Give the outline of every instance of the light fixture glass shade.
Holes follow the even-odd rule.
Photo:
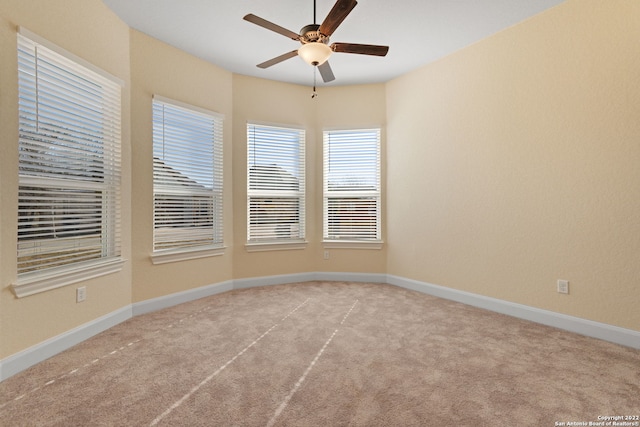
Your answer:
[[[323,43],[319,42],[311,42],[302,45],[298,50],[299,56],[306,62],[311,65],[316,66],[320,65],[327,61],[330,56],[332,52],[331,48],[327,45]]]

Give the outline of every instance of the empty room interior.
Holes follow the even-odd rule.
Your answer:
[[[277,20],[296,2],[211,2],[211,10],[247,34],[250,74],[237,71],[234,59],[207,57],[154,37],[119,16],[126,3],[114,0],[1,0],[0,9],[0,413],[12,425],[532,425],[640,425],[640,2],[636,0],[550,0],[538,11],[390,77],[368,80],[367,73],[403,49],[366,26],[359,12],[400,29],[417,45],[439,44],[416,27],[395,22],[397,16],[410,15],[412,2],[402,3],[361,0],[335,32],[335,42],[390,44],[386,58],[332,53],[333,83],[296,57],[263,70],[255,65],[298,44],[241,18],[252,12],[295,31],[311,19],[307,0],[300,24]],[[205,16],[192,16],[194,28],[184,26],[187,6],[174,20],[183,41],[199,36],[198,24],[223,41],[235,34],[219,34]],[[203,127],[208,142],[200,152],[189,147],[198,131],[183,124]],[[318,24],[336,1],[318,0]],[[437,16],[444,2],[418,2]],[[362,67],[356,76],[347,74],[351,62]],[[83,95],[97,103],[84,113]],[[424,18],[429,25],[447,27],[450,23]],[[150,7],[149,22],[161,20]],[[157,9],[179,1],[162,0]],[[486,1],[495,9],[505,2]]]

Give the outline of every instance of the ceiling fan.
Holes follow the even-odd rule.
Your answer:
[[[332,82],[335,77],[327,59],[335,52],[380,56],[385,56],[389,50],[388,46],[336,42],[329,45],[329,38],[357,4],[357,0],[338,0],[320,25],[316,24],[316,4],[314,0],[314,23],[303,27],[298,34],[257,16],[252,14],[247,14],[243,19],[250,22],[285,36],[302,44],[300,48],[273,58],[256,66],[264,69],[296,56],[300,56],[309,64],[318,68],[324,82]]]

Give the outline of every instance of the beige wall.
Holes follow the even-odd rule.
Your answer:
[[[450,287],[640,331],[638,279],[640,275],[640,100],[639,78],[640,3],[633,0],[572,0],[442,60],[386,84],[319,88],[319,97],[312,101],[310,88],[236,75],[129,29],[98,0],[3,0],[0,4],[0,295],[0,359],[136,302],[227,280],[317,271],[387,273]],[[9,288],[16,276],[17,145],[16,26],[20,24],[123,80],[123,254],[128,261],[121,272],[17,300]],[[154,93],[225,114],[225,252],[223,256],[152,266],[149,257],[152,246],[152,163],[151,98]],[[250,253],[246,252],[246,121],[303,126],[307,131],[307,249]],[[383,250],[330,249],[330,260],[322,259],[322,129],[382,126],[386,194]],[[571,280],[570,296],[555,293],[556,279]],[[75,287],[87,285],[87,302],[75,304]]]
[[[640,87],[640,1],[571,0],[433,64],[392,81],[387,85],[389,250],[388,273],[640,331]],[[556,279],[570,280],[570,296],[556,293]]]
[[[306,146],[307,166],[311,166],[309,159],[313,159],[316,154],[316,140],[310,132],[315,127],[315,105],[308,95],[308,88],[300,86],[237,75],[233,77],[233,109],[234,113],[233,134],[233,183],[234,204],[233,208],[234,224],[233,236],[234,278],[242,278],[299,273],[313,271],[313,260],[309,255],[310,249],[283,250],[248,253],[245,247],[247,236],[247,155],[246,128],[247,122],[257,122],[278,125],[289,125],[304,128],[306,132]],[[310,224],[314,219],[313,211],[315,204],[313,197],[307,197],[307,220]],[[308,170],[306,186],[308,196],[314,195],[313,170]],[[307,240],[315,239],[314,230],[307,226]]]
[[[132,165],[134,186],[132,191],[133,227],[132,246],[133,284],[133,302],[139,302],[152,298],[230,280],[232,271],[233,234],[231,152],[233,120],[232,103],[232,73],[181,51],[139,32],[131,30],[132,120],[133,125],[132,134]],[[223,180],[225,184],[224,197],[224,233],[225,243],[228,247],[224,255],[163,264],[153,265],[150,257],[153,246],[153,181],[152,98],[154,94],[219,113],[224,115]]]
[[[384,273],[386,263],[386,250],[365,250],[331,249],[328,261],[323,258],[322,233],[322,129],[380,127],[383,131],[383,144],[384,148],[385,100],[385,88],[383,84],[333,88],[320,86],[317,98],[311,99],[311,88],[244,76],[235,75],[233,91],[234,121],[233,167],[234,207],[234,278],[243,278],[322,271],[347,272]],[[246,251],[247,171],[246,122],[256,122],[304,127],[306,131],[306,165],[307,169],[306,234],[308,245],[305,249],[250,252]]]
[[[17,83],[16,28],[22,26],[123,80],[126,84],[122,91],[122,140],[123,162],[122,212],[123,258],[130,258],[130,182],[129,57],[129,28],[99,1],[73,0],[60,1],[4,0],[0,3],[0,117],[2,129],[0,133],[0,200],[1,204],[0,225],[1,234],[0,243],[0,359],[126,306],[131,303],[131,268],[128,262],[121,272],[31,296],[17,299],[10,288],[16,277],[17,161],[18,117]],[[81,304],[75,303],[75,288],[81,285],[87,286],[87,300]]]
[[[386,244],[380,249],[324,249],[320,243],[322,236],[322,146],[323,130],[342,129],[372,128],[379,127],[381,131],[381,153],[386,151],[386,133],[385,84],[373,84],[371,85],[361,85],[320,88],[316,99],[317,103],[317,120],[316,137],[318,141],[317,155],[313,160],[316,170],[317,188],[317,198],[318,202],[316,213],[318,219],[312,226],[316,226],[316,232],[319,237],[314,255],[316,271],[371,273],[386,273],[387,248]],[[383,183],[382,202],[382,240],[387,241],[386,212],[385,208],[386,194],[386,188]],[[383,153],[382,158],[382,183],[386,179],[385,157]],[[329,251],[329,260],[324,260],[323,255],[325,250]],[[339,78],[339,70],[335,69],[336,78]]]

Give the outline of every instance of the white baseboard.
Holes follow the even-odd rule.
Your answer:
[[[220,283],[205,286],[147,300],[132,304],[132,309],[133,317],[144,314],[202,298],[228,291],[235,289],[233,281],[226,281]]]
[[[77,344],[132,317],[201,298],[236,289],[311,281],[337,281],[385,283],[500,313],[615,343],[633,348],[640,349],[640,332],[532,307],[392,275],[368,273],[324,272],[313,272],[231,280],[140,302],[129,305],[6,358],[0,361],[0,382]]]
[[[279,275],[240,279],[235,279],[233,282],[233,289],[244,289],[263,286],[267,286],[311,281],[316,280],[315,273],[296,273],[298,274]]]
[[[388,275],[380,273],[359,273],[337,272],[315,272],[315,280],[330,281],[346,281],[350,282],[373,283],[386,283]]]
[[[633,348],[640,349],[640,332],[589,320],[515,303],[427,283],[391,275],[387,275],[387,283],[397,286],[454,301],[542,324]]]
[[[0,361],[0,382],[67,349],[132,317],[132,310],[130,305],[120,309],[44,341],[40,343],[6,358]]]
[[[233,289],[243,289],[255,287],[314,281],[337,281],[386,283],[386,274],[368,273],[329,272],[313,272],[311,273],[303,273],[272,276],[267,276],[243,279],[235,279]]]

